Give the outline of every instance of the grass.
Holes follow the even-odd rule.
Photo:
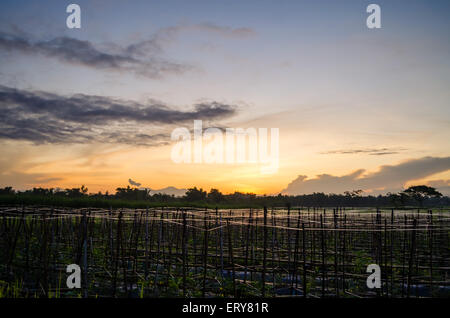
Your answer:
[[[0,205],[7,206],[40,206],[54,206],[80,208],[128,208],[132,209],[137,208],[152,208],[159,207],[176,208],[187,207],[215,209],[213,208],[226,209],[259,208],[266,206],[274,206],[283,207],[285,204],[270,202],[270,200],[266,202],[263,198],[259,198],[254,202],[242,201],[244,202],[225,202],[215,203],[202,201],[198,202],[190,202],[179,199],[175,201],[165,202],[158,202],[146,200],[128,200],[113,198],[100,198],[88,196],[75,198],[58,196],[51,196],[23,194],[0,194]],[[386,209],[393,208],[397,210],[419,208],[415,206],[393,207],[395,206],[382,206]],[[441,208],[447,208],[445,206]]]
[[[104,208],[124,208],[169,207],[173,208],[182,207],[186,207],[207,208],[211,209],[215,208],[224,209],[255,208],[260,208],[264,206],[264,204],[233,203],[223,203],[193,202],[182,201],[172,202],[159,202],[140,200],[126,200],[111,198],[111,199],[87,197],[74,198],[53,196],[42,196],[21,194],[19,195],[0,195],[0,205],[38,205],[55,206],[81,208],[83,207]]]

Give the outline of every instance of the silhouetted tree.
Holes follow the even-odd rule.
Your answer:
[[[172,195],[161,193],[156,193],[152,195],[151,200],[155,202],[173,202],[177,200],[173,194]]]
[[[449,196],[444,196],[434,188],[426,186],[415,186],[397,194],[391,193],[375,196],[370,195],[362,196],[360,190],[348,191],[344,194],[332,194],[318,193],[298,195],[286,195],[280,194],[273,196],[264,195],[260,196],[252,193],[235,192],[231,194],[223,194],[217,189],[211,189],[209,193],[196,187],[190,188],[183,197],[157,193],[150,196],[150,189],[127,188],[117,188],[115,195],[104,193],[88,194],[88,189],[84,185],[79,188],[66,189],[62,191],[58,188],[35,188],[24,191],[16,191],[11,187],[0,188],[0,197],[15,195],[17,202],[21,202],[21,196],[52,197],[90,198],[110,200],[117,199],[134,201],[138,200],[169,203],[200,202],[208,202],[247,206],[256,206],[293,207],[336,207],[341,206],[362,207],[403,206],[420,204],[420,206],[450,206],[450,200]],[[10,203],[10,198],[2,198],[6,201]]]
[[[197,189],[197,187],[193,187],[195,188],[189,188],[185,194],[185,199],[190,202],[202,201],[206,199],[207,195],[207,192],[202,189],[203,188]]]
[[[82,197],[86,195],[88,190],[83,184],[80,188],[70,188],[72,189],[67,188],[65,191],[66,196],[72,198],[77,198]]]
[[[15,190],[11,187],[5,187],[1,189],[0,190],[0,195],[2,195],[15,194]]]
[[[212,188],[208,194],[207,197],[209,201],[216,203],[222,202],[224,200],[224,196],[223,195],[218,189]]]
[[[412,186],[405,190],[404,192],[407,196],[411,197],[417,201],[422,207],[424,199],[432,197],[442,197],[442,194],[435,189],[435,188],[424,185],[420,185],[416,186]]]
[[[119,199],[132,200],[148,200],[150,197],[150,191],[149,189],[145,189],[131,188],[128,184],[127,188],[117,188],[116,191],[115,197]]]
[[[40,188],[34,188],[30,191],[31,190],[25,191],[29,193],[30,193],[34,195],[45,196],[53,195],[54,193],[54,189],[52,188],[44,188],[38,187]]]

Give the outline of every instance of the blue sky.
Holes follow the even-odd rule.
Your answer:
[[[371,1],[78,1],[82,11],[82,29],[66,29],[66,7],[71,1],[17,1],[2,1],[0,13],[0,34],[27,40],[34,49],[24,50],[5,45],[0,48],[0,85],[25,91],[42,91],[62,96],[81,94],[145,103],[150,100],[181,111],[189,111],[198,103],[218,103],[236,108],[232,116],[214,118],[214,122],[221,125],[238,126],[281,127],[281,169],[268,186],[260,185],[269,182],[248,167],[228,167],[220,175],[214,167],[197,167],[194,172],[200,184],[208,187],[211,177],[224,182],[228,191],[234,185],[243,190],[278,192],[299,175],[315,176],[324,173],[342,176],[361,168],[373,172],[385,165],[398,165],[406,161],[426,157],[448,157],[450,54],[449,1],[373,1],[381,6],[382,29],[372,31],[366,27],[366,7]],[[6,182],[14,181],[14,174],[36,175],[38,168],[44,166],[41,178],[24,176],[16,185],[23,187],[43,183],[39,181],[59,178],[58,182],[73,185],[80,181],[74,177],[64,178],[60,175],[71,172],[54,168],[54,162],[43,157],[30,162],[16,150],[20,147],[33,154],[41,153],[43,147],[60,156],[62,146],[69,149],[72,157],[81,158],[87,153],[98,159],[120,148],[121,153],[153,156],[154,148],[144,149],[113,142],[105,149],[94,151],[91,144],[79,144],[43,143],[15,138],[4,138],[0,141],[10,155],[25,158],[13,167],[3,167]],[[131,45],[149,41],[153,44],[131,58],[140,60],[136,65],[116,68],[76,62],[80,51],[60,53],[41,47],[61,37],[85,41],[99,52],[130,58],[126,50]],[[181,168],[177,177],[153,170],[177,170],[162,156],[150,166],[140,182],[156,183],[155,188],[172,185],[187,187],[186,181],[193,176]],[[113,178],[91,183],[91,188],[102,189],[133,176],[144,164],[137,161],[135,165],[124,167]],[[420,180],[448,182],[448,169]],[[350,153],[342,150],[385,149],[388,154],[376,156],[363,152]],[[147,130],[159,135],[172,129],[161,124],[152,124]],[[93,178],[92,167],[85,167],[79,178]],[[160,70],[160,77],[145,71],[149,63]],[[408,180],[414,181],[417,176],[412,173]],[[161,146],[157,153],[168,153]],[[156,181],[149,178],[156,175]]]

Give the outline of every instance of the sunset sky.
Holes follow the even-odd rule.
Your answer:
[[[22,190],[38,186],[69,188],[85,184],[91,192],[104,191],[127,185],[130,178],[151,189],[198,186],[208,190],[213,187],[225,192],[284,193],[341,192],[361,188],[367,193],[398,191],[409,185],[425,183],[436,187],[445,194],[450,194],[450,34],[450,1],[260,1],[252,0],[202,1],[41,1],[1,0],[0,8],[0,185]],[[260,164],[176,164],[171,159],[171,132],[178,127],[193,129],[194,120],[202,120],[207,127],[279,128],[279,170],[271,174],[261,174]],[[366,7],[373,2],[381,6],[382,29],[368,29]],[[72,2],[81,6],[81,29],[68,29],[66,8]]]

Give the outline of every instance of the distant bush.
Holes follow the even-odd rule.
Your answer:
[[[91,195],[85,186],[62,190],[50,188],[35,188],[21,192],[15,190],[11,187],[0,188],[0,204],[28,204],[82,207],[127,207],[134,208],[156,206],[170,206],[175,207],[179,206],[208,207],[228,207],[233,208],[273,206],[278,207],[293,207],[297,206],[310,207],[334,207],[338,206],[359,207],[399,207],[414,206],[427,207],[450,206],[450,198],[441,194],[431,187],[423,186],[416,186],[399,193],[389,193],[385,195],[371,196],[363,196],[361,190],[347,191],[343,194],[331,194],[319,193],[291,196],[279,194],[275,196],[259,196],[253,193],[246,193],[236,192],[232,194],[223,194],[217,189],[211,189],[209,193],[198,187],[189,188],[185,195],[181,197],[158,193],[152,194],[150,190],[127,187],[128,188],[117,188],[115,194],[104,193],[100,192]]]

